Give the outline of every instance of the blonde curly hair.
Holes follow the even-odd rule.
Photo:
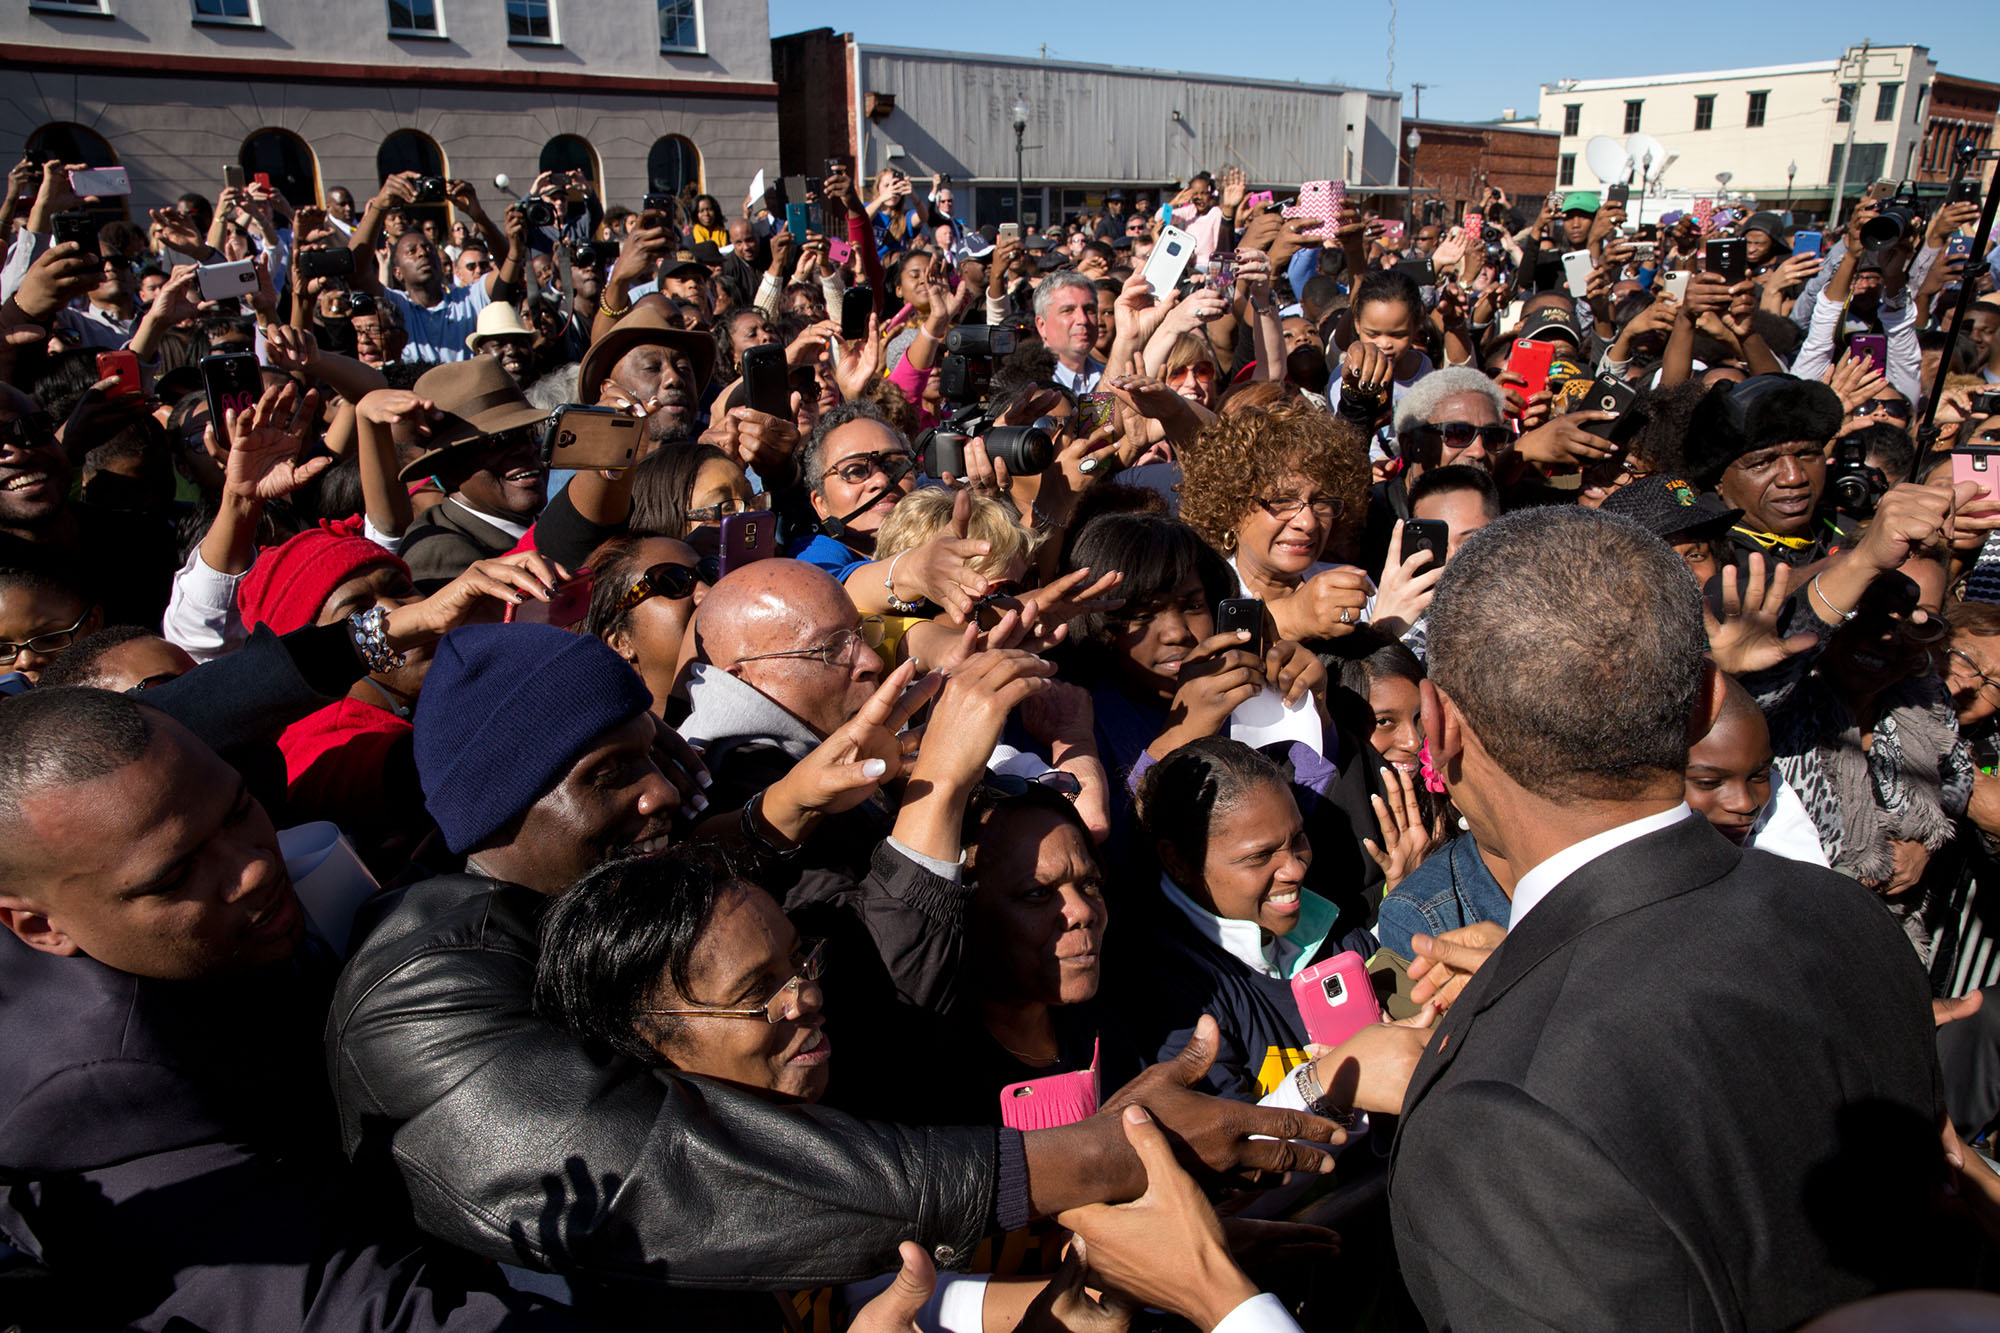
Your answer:
[[[1371,475],[1367,439],[1358,427],[1317,407],[1302,403],[1247,410],[1220,418],[1183,451],[1179,517],[1226,557],[1232,554],[1242,522],[1259,498],[1275,493],[1291,476],[1303,476],[1319,493],[1341,500],[1342,512],[1328,545],[1336,545],[1342,530],[1364,523]]]
[[[1034,534],[1020,524],[1018,509],[1009,501],[974,492],[968,532],[970,539],[986,541],[992,546],[988,554],[968,562],[980,573],[991,578],[1002,577],[1016,558],[1032,565],[1038,544]],[[957,491],[932,485],[915,490],[896,503],[877,534],[875,556],[878,561],[913,548],[946,532],[950,525]]]

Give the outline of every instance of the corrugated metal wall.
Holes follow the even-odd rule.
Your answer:
[[[1344,177],[1357,184],[1393,184],[1401,104],[1397,96],[1310,85],[1228,81],[1164,72],[862,47],[860,91],[895,95],[895,110],[869,130],[862,158],[873,171],[889,163],[889,145],[899,145],[905,156],[895,162],[917,176],[944,170],[960,181],[1012,181],[1015,169],[1011,106],[1018,96],[1029,108],[1025,177],[1031,181],[1148,184],[1186,178],[1198,170],[1240,166],[1256,185],[1294,185],[1308,179]]]

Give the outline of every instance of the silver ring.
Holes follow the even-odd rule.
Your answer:
[[[1340,614],[1340,623],[1347,624],[1351,622],[1351,608],[1343,607]]]

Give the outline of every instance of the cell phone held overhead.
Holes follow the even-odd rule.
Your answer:
[[[554,470],[603,471],[623,471],[636,465],[643,421],[611,407],[569,404],[559,408],[546,427],[545,444],[548,466]]]

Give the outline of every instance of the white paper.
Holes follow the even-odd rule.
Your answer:
[[[753,179],[746,197],[746,209],[753,209],[757,207],[767,192],[766,180],[764,171],[760,168]]]
[[[1323,754],[1324,741],[1322,721],[1310,691],[1295,704],[1287,706],[1278,690],[1267,685],[1259,694],[1233,711],[1229,720],[1229,736],[1256,749],[1274,743],[1300,742],[1316,753]]]

